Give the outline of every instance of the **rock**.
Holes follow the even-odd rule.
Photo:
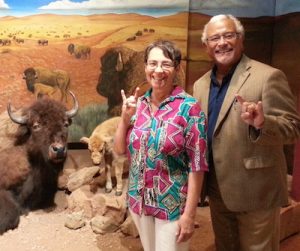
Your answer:
[[[91,199],[94,194],[90,192],[89,187],[88,185],[85,186],[81,187],[73,192],[71,194],[68,198],[68,209],[73,212],[83,211],[86,218],[91,218],[94,216],[93,213]]]
[[[137,229],[134,223],[130,214],[129,214],[125,221],[123,223],[120,227],[121,232],[126,235],[132,236],[136,238],[140,235],[139,234]]]
[[[73,191],[85,184],[87,184],[92,181],[92,180],[95,175],[95,174],[99,172],[100,168],[99,166],[90,166],[92,167],[87,167],[83,168],[76,172],[71,174],[69,177],[69,179],[67,185],[68,190],[72,192]]]
[[[75,212],[71,214],[67,215],[66,221],[64,225],[69,228],[72,229],[78,229],[84,226],[85,226],[86,223],[84,219],[84,215],[83,211],[78,211],[80,212]]]
[[[96,233],[102,234],[115,232],[118,228],[119,227],[115,224],[114,223],[113,219],[105,216],[95,216],[91,221],[91,226],[92,230]]]
[[[105,201],[105,195],[102,193],[96,193],[98,194],[94,195],[91,201],[91,203],[93,211],[93,215],[104,215],[107,209],[106,210]]]

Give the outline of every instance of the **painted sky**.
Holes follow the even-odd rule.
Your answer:
[[[73,14],[86,14],[105,13],[108,9],[112,12],[120,13],[133,12],[158,16],[175,12],[188,10],[189,2],[191,11],[212,15],[223,13],[227,14],[229,13],[239,17],[249,17],[268,16],[281,15],[292,12],[300,12],[300,0],[211,0],[128,0],[43,0],[0,0],[0,16],[11,15],[19,16],[44,13]]]
[[[59,0],[55,1],[47,0],[0,0],[0,16],[8,15],[8,14],[17,16],[44,13],[59,13],[64,14],[71,13],[86,14],[103,13],[107,10],[118,13],[135,12],[145,14],[146,10],[150,13],[156,14],[163,13],[173,10],[182,11],[188,11],[189,0],[117,0]]]

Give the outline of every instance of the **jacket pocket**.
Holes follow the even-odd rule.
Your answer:
[[[244,158],[244,164],[246,169],[252,169],[265,168],[274,166],[275,164],[274,165],[275,160],[269,157],[252,157],[250,158]]]

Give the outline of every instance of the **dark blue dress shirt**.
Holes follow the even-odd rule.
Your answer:
[[[236,66],[230,70],[230,71],[223,79],[221,85],[218,82],[216,76],[216,67],[213,68],[211,75],[211,80],[209,96],[208,105],[208,125],[207,136],[208,140],[209,160],[209,167],[213,167],[212,143],[213,138],[213,134],[218,117],[221,108],[227,91],[233,74],[235,70]]]

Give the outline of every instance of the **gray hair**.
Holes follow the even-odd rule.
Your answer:
[[[150,51],[154,48],[160,48],[163,52],[164,56],[165,56],[170,59],[171,59],[174,64],[175,68],[176,67],[179,65],[180,65],[182,54],[181,56],[181,51],[177,48],[173,42],[166,40],[159,39],[147,46],[147,47],[145,50],[144,59],[144,63],[146,64],[148,60],[148,58]]]
[[[241,35],[243,38],[245,33],[243,25],[241,23],[237,18],[230,14],[221,14],[219,15],[213,16],[209,21],[204,27],[202,34],[201,41],[202,39],[202,43],[207,44],[207,27],[210,23],[224,19],[229,19],[233,21],[235,25],[236,31],[237,33],[241,34]]]

